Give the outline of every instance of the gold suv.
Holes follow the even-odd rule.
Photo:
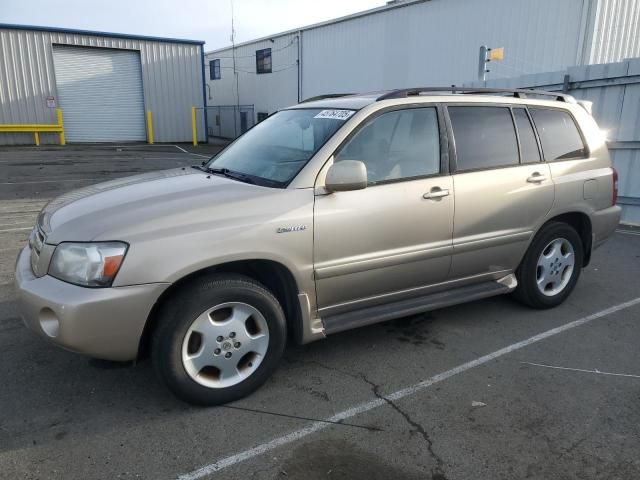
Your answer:
[[[55,199],[44,208],[16,266],[16,281],[21,313],[27,326],[66,349],[105,359],[125,361],[150,353],[161,380],[179,397],[197,404],[219,404],[242,397],[260,386],[276,368],[287,342],[310,342],[341,331],[507,292],[531,308],[552,308],[567,299],[595,248],[604,242],[618,224],[617,180],[603,136],[590,113],[590,106],[567,95],[539,91],[425,88],[315,99],[272,114],[203,165],[133,176],[81,189]]]

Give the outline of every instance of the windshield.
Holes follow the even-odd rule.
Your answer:
[[[324,144],[355,112],[350,110],[306,109],[292,109],[278,112],[258,124],[224,150],[207,164],[207,169],[244,176],[257,184],[266,186],[285,187],[300,171],[312,157]]]

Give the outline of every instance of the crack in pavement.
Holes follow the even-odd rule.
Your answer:
[[[236,410],[258,414],[269,415],[299,420],[335,424],[335,425],[352,427],[364,429],[370,431],[380,431],[381,428],[344,422],[345,421],[333,421],[309,417],[300,416],[296,415],[250,408],[230,405],[221,405],[220,408]]]
[[[433,441],[428,433],[421,424],[415,421],[393,401],[383,395],[379,392],[380,386],[367,378],[365,374],[361,373],[361,377],[363,381],[371,386],[373,394],[378,398],[384,401],[399,414],[404,418],[407,423],[413,427],[415,432],[419,433],[426,443],[427,449],[431,457],[435,460],[436,464],[431,470],[432,480],[447,480],[443,467],[444,467],[444,462],[440,456],[434,451],[433,445]]]

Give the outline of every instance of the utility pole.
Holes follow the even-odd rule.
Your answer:
[[[238,115],[240,114],[239,82],[237,69],[236,68],[236,58],[235,39],[234,16],[234,11],[233,0],[230,0],[231,8],[231,38],[232,46],[233,68],[234,75],[236,86],[236,107],[234,110],[234,132],[236,139],[238,135],[237,132],[237,123],[236,110]]]

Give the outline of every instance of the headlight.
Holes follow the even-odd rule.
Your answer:
[[[55,249],[48,271],[49,275],[64,281],[82,286],[93,287],[106,287],[110,286],[119,270],[127,251],[128,245],[121,242],[81,243],[64,242],[59,244]]]

